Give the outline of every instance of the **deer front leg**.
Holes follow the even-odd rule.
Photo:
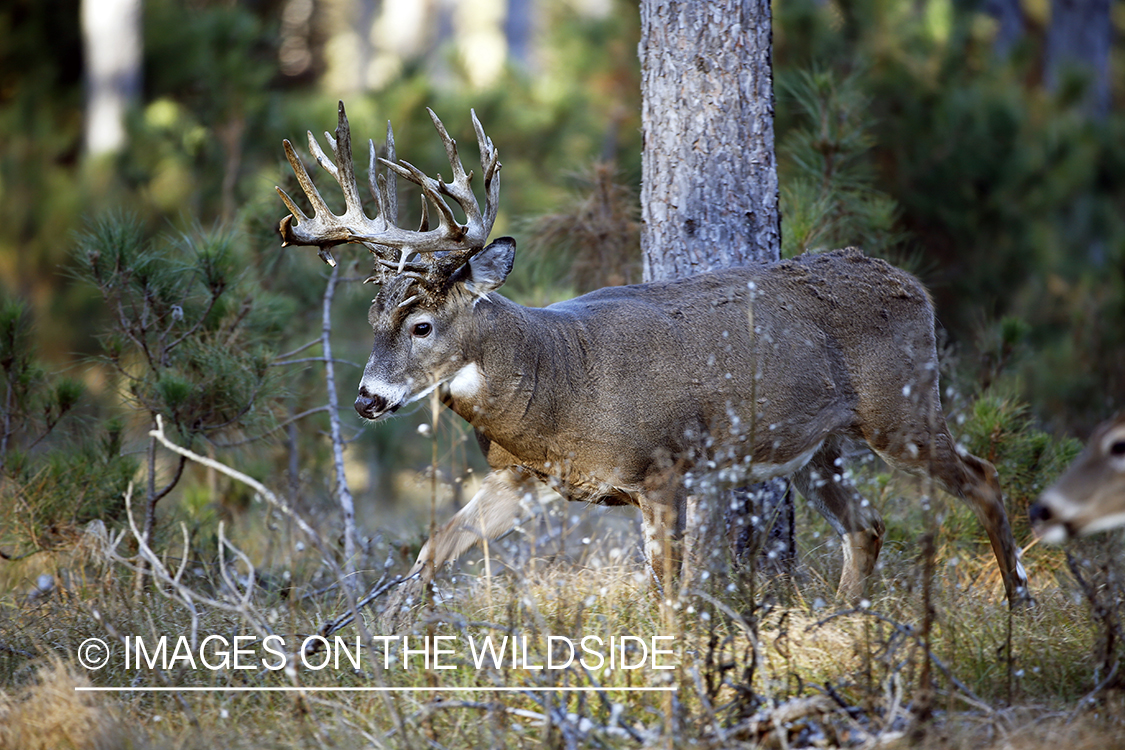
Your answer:
[[[698,498],[681,491],[650,493],[640,499],[644,541],[644,551],[651,579],[662,596],[671,597],[676,595],[675,586],[678,580],[680,587],[689,586],[695,570],[698,553],[696,547],[698,524],[702,522],[703,509]]]
[[[674,562],[671,537],[674,526],[669,507],[658,503],[643,503],[642,508],[642,526],[644,542],[644,553],[650,576],[660,595],[664,595],[671,583],[671,573]]]
[[[974,512],[987,533],[1001,572],[1009,605],[1017,606],[1029,599],[1027,574],[1019,558],[1020,550],[1013,537],[1006,513],[997,471],[991,463],[970,454],[959,454],[952,447],[953,439],[944,434],[937,440],[938,456],[935,477],[947,491],[963,500]]]
[[[382,615],[384,628],[396,633],[413,621],[412,606],[420,603],[425,590],[440,567],[458,557],[474,545],[485,539],[495,539],[511,529],[520,514],[522,497],[532,488],[529,476],[517,468],[512,467],[492,471],[483,481],[481,487],[469,502],[433,535],[423,546],[405,581],[394,590]]]

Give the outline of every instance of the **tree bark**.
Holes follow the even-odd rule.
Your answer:
[[[1103,117],[1109,112],[1111,95],[1110,80],[1110,56],[1113,32],[1110,14],[1111,0],[1052,0],[1050,25],[1048,29],[1046,55],[1046,84],[1050,90],[1057,91],[1068,70],[1082,72],[1089,76],[1089,88],[1086,95],[1085,105],[1088,112],[1095,117]]]
[[[642,193],[642,250],[645,281],[661,280],[754,261],[777,261],[780,250],[778,191],[773,127],[774,105],[772,78],[770,4],[764,0],[729,0],[697,1],[645,0],[641,3],[642,125],[644,138]]]
[[[771,9],[767,0],[641,0],[642,123],[644,142],[642,161],[642,251],[644,281],[664,280],[746,263],[778,261],[780,254],[779,196],[774,141]],[[750,569],[759,550],[786,572],[794,561],[792,496],[786,481],[776,480],[729,493],[723,504],[736,562]],[[775,520],[765,541],[750,518]]]

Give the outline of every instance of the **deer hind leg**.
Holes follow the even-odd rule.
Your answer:
[[[920,428],[896,435],[890,432],[880,445],[872,442],[872,447],[891,465],[912,473],[930,477],[945,491],[958,498],[970,507],[987,533],[1002,576],[1008,601],[1011,606],[1027,597],[1027,579],[1007,517],[997,471],[991,463],[956,448],[940,410],[935,408],[932,420],[932,431]]]
[[[676,568],[682,565],[680,545],[681,540],[677,538],[677,513],[675,507],[665,503],[641,501],[644,553],[651,579],[662,596],[671,592],[677,573]]]
[[[873,571],[883,542],[885,526],[878,510],[858,493],[845,474],[842,466],[840,446],[837,439],[829,438],[807,464],[793,475],[793,482],[801,493],[830,524],[841,537],[843,563],[837,597],[842,600],[856,603],[863,595],[866,582]]]

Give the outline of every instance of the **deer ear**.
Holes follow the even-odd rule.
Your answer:
[[[486,248],[471,259],[468,264],[468,277],[465,281],[466,288],[476,296],[482,296],[494,290],[502,285],[513,267],[516,244],[512,237],[502,237],[489,244]]]

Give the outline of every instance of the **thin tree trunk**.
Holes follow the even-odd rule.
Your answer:
[[[151,547],[154,539],[156,522],[156,509],[160,500],[171,492],[181,479],[186,463],[186,459],[180,455],[174,474],[167,484],[160,490],[156,490],[156,451],[157,441],[155,437],[150,436],[147,458],[148,462],[145,514],[143,522],[143,542]],[[135,581],[134,593],[135,597],[139,597],[143,586],[143,580],[148,568],[148,563],[143,557],[139,560],[137,577]],[[151,424],[153,429],[157,429],[158,425],[155,413]]]
[[[288,460],[289,502],[294,508],[299,507],[300,477],[300,469],[298,443],[298,434],[296,420],[292,420],[286,427],[287,438]],[[293,414],[291,409],[291,419]]]
[[[0,474],[2,474],[6,466],[6,462],[10,439],[13,432],[12,421],[13,395],[13,384],[10,370],[7,374],[7,385],[4,408],[3,421],[3,433],[0,439]]]
[[[504,25],[504,31],[508,46],[508,58],[521,70],[530,71],[533,65],[536,0],[509,0]]]
[[[242,156],[242,141],[246,124],[246,117],[241,114],[233,114],[228,121],[216,128],[218,139],[222,146],[224,154],[224,169],[221,190],[221,203],[222,219],[224,223],[230,222],[236,213],[238,206],[235,195],[235,190],[239,174]]]
[[[156,447],[157,443],[155,438],[150,437],[147,455],[148,464],[145,515],[143,530],[145,544],[151,545],[155,529],[155,510],[158,500],[156,486]],[[152,423],[152,428],[156,430],[155,418]]]
[[[143,521],[143,542],[151,547],[155,529],[156,487],[156,439],[150,436],[147,452],[147,486],[145,496],[145,515]],[[148,561],[143,556],[138,555],[137,575],[134,581],[134,600],[139,602],[144,586],[144,579],[148,569]],[[157,427],[157,423],[154,417],[151,426],[154,431]]]
[[[1023,36],[1025,20],[1019,0],[985,0],[983,10],[997,21],[998,27],[993,43],[993,48],[996,56],[1002,59],[1009,57],[1016,45]]]
[[[336,479],[337,497],[343,514],[344,524],[344,562],[343,569],[349,585],[354,588],[356,584],[354,578],[356,559],[356,539],[354,502],[346,477],[343,454],[344,444],[342,436],[331,343],[331,310],[335,292],[339,277],[339,266],[333,265],[323,297],[322,328],[322,347],[325,364],[325,374],[329,409],[330,429]]]
[[[329,37],[324,48],[326,69],[322,79],[327,87],[341,95],[356,94],[367,90],[370,84],[369,69],[375,51],[371,39],[374,21],[378,18],[381,7],[381,0],[322,0],[316,4],[316,24],[325,29]]]
[[[88,154],[94,156],[117,151],[124,145],[126,136],[124,121],[126,110],[140,90],[142,37],[140,0],[81,0],[81,20],[83,37],[87,96],[85,126],[85,147]]]

